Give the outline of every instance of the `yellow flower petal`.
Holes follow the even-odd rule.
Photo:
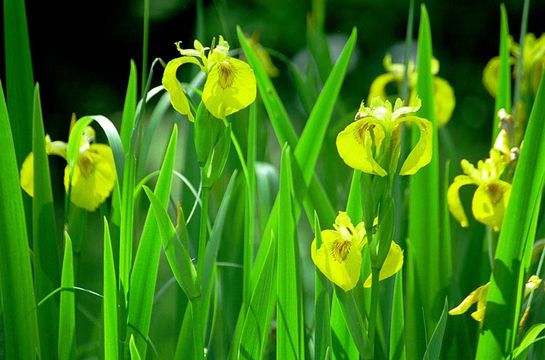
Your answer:
[[[401,119],[401,122],[415,123],[418,127],[420,131],[420,138],[416,145],[409,154],[404,162],[400,171],[400,175],[411,175],[416,173],[421,168],[427,165],[431,161],[432,155],[432,147],[433,135],[431,122],[425,119],[414,116],[409,116]]]
[[[500,61],[499,57],[494,57],[489,60],[485,67],[483,71],[483,75],[482,80],[484,86],[491,96],[496,97],[497,92],[498,80],[499,67]]]
[[[373,126],[377,138],[384,138],[382,124],[377,120],[370,117],[366,117],[355,121],[350,124],[342,131],[338,135],[336,141],[336,145],[340,156],[347,165],[355,169],[357,169],[366,173],[384,176],[388,173],[377,163],[372,154],[372,139],[367,128]]]
[[[254,73],[250,66],[246,63],[240,60],[229,57],[227,57],[222,61],[218,62],[210,71],[203,90],[202,99],[210,113],[215,117],[221,119],[242,109],[254,102],[256,95],[256,82]]]
[[[448,311],[450,315],[459,315],[464,313],[474,304],[478,302],[482,304],[486,304],[486,298],[488,290],[490,283],[486,283],[486,284],[479,287],[475,290],[470,293],[458,306]],[[482,305],[478,311],[485,312]]]
[[[381,269],[379,275],[379,280],[381,281],[392,276],[398,272],[402,268],[403,262],[403,254],[402,250],[398,244],[392,241],[389,251]],[[372,275],[369,275],[366,280],[364,284],[364,288],[370,288],[372,285]]]
[[[115,179],[115,165],[112,151],[109,146],[102,144],[91,144],[89,148],[79,156],[77,164],[73,171],[71,194],[71,201],[76,205],[90,211],[94,211],[110,194],[113,188]],[[65,169],[64,181],[66,190],[68,193],[68,188],[70,173],[68,165]]]
[[[345,291],[349,291],[355,287],[359,279],[362,258],[361,257],[361,248],[354,242],[343,240],[341,236],[337,231],[331,230],[325,230],[321,232],[322,244],[320,248],[316,250],[316,240],[314,239],[311,244],[311,256],[313,261],[316,266],[327,278]]]
[[[500,180],[493,180],[481,184],[477,189],[474,195],[472,203],[472,210],[475,218],[482,223],[491,227],[496,231],[500,230],[506,208],[507,208],[511,187],[510,183]]]
[[[373,81],[370,88],[369,93],[368,99],[369,101],[375,97],[379,97],[383,99],[387,99],[386,86],[390,83],[399,80],[395,74],[391,73],[387,73],[377,76]]]
[[[20,172],[20,182],[21,186],[26,193],[32,197],[34,196],[34,177],[33,170],[34,172],[33,165],[33,153],[30,153],[25,159],[22,165]]]
[[[469,225],[468,220],[460,200],[459,193],[459,189],[463,186],[471,184],[475,184],[474,180],[470,177],[466,175],[459,175],[454,178],[453,183],[449,187],[447,194],[447,201],[449,209],[454,218],[460,223],[462,227],[468,227]]]
[[[455,98],[454,91],[451,85],[445,80],[439,77],[434,77],[433,81],[434,83],[434,102],[435,114],[438,126],[441,127],[445,125],[450,119],[455,106]]]
[[[163,74],[162,81],[163,86],[168,92],[170,96],[170,101],[175,110],[183,115],[187,115],[190,121],[194,122],[194,115],[191,113],[189,101],[184,92],[182,87],[177,78],[177,71],[180,66],[187,63],[195,64],[201,66],[199,62],[196,58],[188,56],[184,56],[172,60],[168,62]]]

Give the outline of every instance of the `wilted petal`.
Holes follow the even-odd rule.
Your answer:
[[[314,239],[311,244],[311,256],[313,261],[316,266],[327,278],[345,291],[349,291],[355,287],[359,279],[362,258],[361,257],[361,249],[353,242],[343,240],[341,236],[337,231],[331,230],[325,230],[321,232],[322,242],[321,247],[316,250],[316,240]]]
[[[384,138],[382,124],[376,119],[370,117],[366,117],[355,121],[350,124],[342,131],[338,135],[336,141],[336,145],[340,156],[348,166],[366,173],[384,176],[388,173],[379,165],[373,157],[372,150],[373,142],[369,130],[370,127],[374,127],[374,130],[377,134],[377,138]]]
[[[400,175],[411,175],[416,173],[421,168],[427,165],[431,161],[432,155],[432,143],[433,139],[432,124],[428,120],[414,116],[411,116],[401,119],[402,122],[407,122],[416,124],[420,131],[420,137],[416,145],[409,154],[404,162],[400,171]]]
[[[113,188],[115,179],[115,165],[112,151],[109,146],[102,144],[91,144],[88,150],[83,153],[79,156],[77,165],[74,167],[72,176],[71,201],[76,205],[90,211],[94,211],[110,194]],[[70,173],[68,165],[65,169],[64,181],[66,190],[68,193],[68,188]]]
[[[381,269],[379,275],[379,280],[381,281],[392,276],[398,272],[402,268],[403,262],[403,254],[402,250],[398,244],[392,241],[389,251]],[[370,288],[372,285],[372,275],[369,275],[364,284],[364,288]]]
[[[475,218],[482,223],[491,227],[496,231],[500,230],[506,208],[507,208],[511,188],[511,184],[501,180],[493,180],[481,184],[477,189],[474,195],[472,203],[472,210]]]
[[[470,293],[458,306],[448,311],[450,315],[459,315],[464,313],[474,304],[478,302],[482,304],[486,304],[486,298],[488,290],[490,283],[488,283],[479,287],[475,290]],[[476,311],[482,310],[480,311],[484,313],[483,305],[482,307]]]
[[[188,56],[177,58],[168,62],[163,74],[162,81],[163,86],[168,92],[170,96],[170,102],[176,111],[183,115],[187,115],[190,121],[194,122],[194,117],[191,112],[188,98],[187,98],[181,85],[177,78],[177,71],[180,66],[187,63],[197,64],[200,68],[201,65],[196,58]]]
[[[449,209],[454,218],[460,223],[462,227],[468,227],[469,225],[468,220],[460,200],[459,193],[459,189],[463,186],[471,184],[475,184],[474,180],[470,177],[466,175],[459,175],[454,178],[453,183],[449,187],[447,194],[447,201]]]
[[[434,77],[433,81],[434,85],[434,108],[438,127],[444,126],[450,119],[455,106],[455,98],[454,91],[451,85],[445,80],[439,77]]]
[[[254,102],[256,95],[256,82],[254,72],[248,64],[240,60],[231,57],[227,57],[222,61],[218,62],[210,71],[203,90],[202,99],[208,110],[214,117],[222,119],[229,115],[239,111]]]

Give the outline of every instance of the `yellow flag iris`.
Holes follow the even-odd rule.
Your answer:
[[[435,117],[439,127],[443,126],[450,120],[456,103],[454,91],[448,81],[436,75],[439,70],[439,62],[433,58],[431,69],[433,75]],[[380,75],[372,82],[369,93],[369,100],[377,96],[385,99],[389,97],[386,90],[389,84],[395,83],[400,90],[405,76],[405,64],[393,63],[389,54],[384,57],[383,64],[387,73]],[[409,105],[415,106],[417,101],[416,94],[416,88],[417,74],[414,62],[410,61],[408,65],[408,82],[410,94],[409,99]]]
[[[256,82],[254,72],[247,63],[229,56],[229,44],[220,36],[218,44],[211,49],[204,46],[198,41],[194,41],[194,49],[182,49],[177,45],[178,49],[182,56],[168,62],[163,74],[162,84],[169,93],[171,103],[175,110],[188,117],[190,121],[194,121],[194,116],[191,110],[189,101],[182,86],[177,79],[177,71],[180,66],[188,63],[197,65],[207,76],[202,95],[202,99],[208,111],[215,117],[220,119],[239,111],[254,102],[256,95]]]
[[[477,310],[471,313],[471,317],[477,321],[482,322],[485,314],[488,291],[490,286],[490,281],[470,293],[459,305],[449,311],[449,315],[459,315],[465,313],[473,304],[477,303]],[[528,296],[530,292],[536,290],[540,285],[542,280],[534,274],[529,279],[525,286],[524,297]]]
[[[111,148],[106,145],[93,143],[95,135],[94,131],[91,127],[87,127],[84,132],[80,149],[80,153],[77,164],[74,169],[72,177],[71,188],[71,201],[76,205],[89,211],[93,211],[109,197],[113,188],[115,180],[115,167],[113,155]],[[34,158],[31,152],[23,162],[20,174],[21,186],[30,196],[34,196],[34,173],[33,166]],[[46,153],[49,155],[56,155],[66,159],[67,143],[60,141],[51,141],[50,137],[46,135]],[[64,181],[65,188],[68,193],[69,187],[70,170],[68,166],[65,168]]]
[[[421,106],[420,100],[416,100],[414,106],[403,106],[402,100],[398,98],[393,106],[388,100],[384,101],[379,97],[374,97],[368,108],[362,103],[354,121],[338,134],[336,141],[337,149],[342,159],[348,166],[366,173],[382,176],[387,175],[389,171],[395,170],[399,156],[401,124],[414,124],[420,129],[420,137],[418,142],[409,154],[404,162],[400,171],[400,175],[412,175],[431,161],[432,153],[432,125],[428,120],[413,115]]]
[[[345,291],[349,291],[355,287],[359,280],[362,261],[362,251],[367,242],[365,227],[362,221],[354,227],[349,216],[344,212],[339,212],[334,225],[334,230],[325,230],[321,231],[321,245],[317,248],[316,238],[311,242],[311,256],[314,263],[319,270],[331,281]],[[403,257],[401,249],[398,245],[393,242],[379,276],[380,280],[386,279],[394,274],[401,269],[403,262]],[[370,275],[363,286],[370,287],[371,281]]]

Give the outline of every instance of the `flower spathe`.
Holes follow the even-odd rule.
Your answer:
[[[317,249],[317,241],[315,238],[311,244],[311,258],[318,269],[331,281],[345,291],[349,291],[355,287],[359,281],[362,261],[362,250],[367,244],[367,238],[363,221],[354,226],[346,212],[339,211],[333,226],[334,230],[329,229],[321,231],[321,245]],[[380,272],[379,279],[382,280],[394,275],[401,269],[403,262],[403,257],[401,248],[393,241],[389,252]],[[365,282],[364,287],[371,287],[371,276],[369,276]]]
[[[113,155],[111,148],[104,144],[94,144],[95,131],[91,127],[87,127],[84,131],[81,142],[80,152],[77,163],[73,170],[70,193],[71,202],[80,207],[92,212],[109,197],[113,188],[115,180],[115,167]],[[30,196],[34,196],[34,173],[33,164],[34,160],[33,153],[30,153],[23,162],[20,173],[21,186]],[[51,141],[50,137],[46,136],[45,140],[46,146],[46,153],[49,155],[56,155],[66,159],[67,143],[60,141]],[[69,192],[70,176],[70,168],[66,165],[64,176],[64,184],[66,192]]]
[[[188,117],[190,121],[194,122],[194,116],[191,110],[189,100],[176,76],[178,68],[183,65],[190,63],[198,66],[207,76],[202,95],[202,99],[208,111],[215,117],[220,119],[239,111],[254,102],[256,95],[256,82],[254,72],[247,63],[229,56],[229,44],[220,36],[217,46],[210,48],[204,46],[198,41],[194,41],[194,49],[181,49],[177,43],[178,50],[182,56],[168,62],[163,75],[162,84],[169,93],[171,103],[175,110]]]
[[[338,134],[336,141],[337,149],[344,162],[351,167],[373,175],[384,176],[395,169],[399,155],[401,124],[414,124],[420,129],[420,137],[418,142],[406,158],[400,170],[400,175],[412,175],[431,161],[432,153],[432,142],[433,136],[431,123],[426,119],[415,116],[414,113],[419,110],[421,103],[418,98],[414,106],[403,106],[403,101],[398,98],[393,106],[388,100],[384,100],[379,97],[372,98],[369,108],[362,102],[354,121]]]
[[[459,305],[448,311],[449,315],[460,315],[468,311],[471,306],[476,303],[477,305],[477,310],[471,313],[471,317],[478,322],[482,322],[485,314],[488,291],[491,283],[489,282],[479,287],[473,291],[465,298],[462,301]],[[538,276],[532,275],[525,284],[524,297],[528,296],[530,292],[536,290],[540,285],[542,281]]]

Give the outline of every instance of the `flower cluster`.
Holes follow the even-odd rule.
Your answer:
[[[168,62],[163,74],[162,83],[165,89],[169,92],[171,104],[176,111],[194,121],[194,115],[191,110],[189,101],[182,86],[177,78],[177,71],[179,67],[187,63],[197,65],[207,76],[202,95],[202,99],[208,111],[215,117],[220,119],[239,111],[254,102],[256,95],[256,81],[253,71],[247,63],[228,55],[229,51],[229,44],[220,36],[217,45],[212,44],[211,48],[203,46],[199,41],[195,40],[193,49],[182,49],[178,42],[177,48],[182,56]]]
[[[362,261],[362,252],[367,243],[366,231],[362,221],[354,227],[349,216],[344,212],[339,212],[336,218],[333,230],[329,229],[321,231],[321,244],[318,246],[316,238],[311,242],[311,256],[314,263],[317,267],[327,278],[345,291],[349,291],[355,287],[359,281]],[[403,264],[403,253],[399,245],[392,241],[388,254],[380,272],[379,279],[382,280],[392,276],[400,270]],[[370,274],[364,282],[364,287],[369,288],[372,283],[372,277]]]
[[[445,125],[450,119],[455,106],[455,97],[453,88],[446,80],[436,75],[439,71],[439,63],[436,59],[432,59],[431,69],[433,77],[434,95],[434,108],[436,121],[439,127]],[[386,73],[380,75],[372,82],[369,93],[369,100],[377,96],[385,99],[388,97],[386,89],[389,84],[396,83],[399,90],[404,80],[406,70],[404,64],[398,63],[393,63],[391,55],[387,54],[384,58],[383,63]],[[417,96],[416,97],[417,70],[413,61],[409,61],[407,70],[409,90],[409,105],[416,106]]]
[[[111,148],[107,145],[94,143],[95,136],[95,132],[92,127],[88,127],[84,130],[80,145],[80,152],[77,163],[73,170],[70,184],[70,168],[66,165],[64,176],[64,184],[66,192],[70,192],[70,200],[76,205],[89,211],[93,211],[109,197],[113,188],[116,176],[116,172],[113,155]],[[33,153],[30,153],[23,162],[20,174],[21,186],[25,192],[34,197],[34,158]],[[60,156],[66,160],[67,156],[67,143],[60,141],[51,141],[50,137],[46,136],[45,140],[46,150],[46,154]]]

